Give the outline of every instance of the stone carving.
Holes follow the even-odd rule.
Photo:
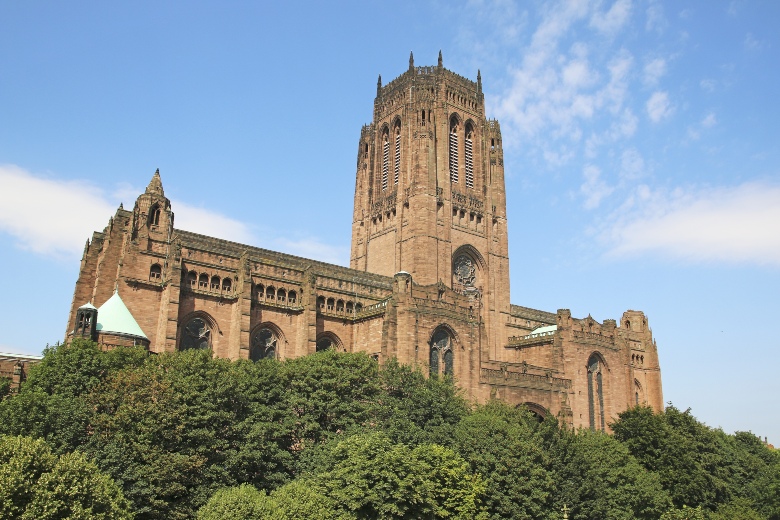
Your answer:
[[[465,287],[473,287],[476,276],[476,269],[473,261],[468,255],[461,255],[455,260],[454,271],[456,280]]]

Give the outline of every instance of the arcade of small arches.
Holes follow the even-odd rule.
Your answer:
[[[206,273],[198,273],[193,270],[183,274],[184,281],[183,285],[191,289],[219,294],[231,294],[232,290],[232,280],[228,277],[221,278],[216,275],[210,275]],[[153,275],[153,271],[150,270],[150,279]],[[159,263],[151,268],[159,267]]]
[[[320,313],[337,314],[347,316],[358,314],[363,310],[363,305],[358,302],[356,303],[352,301],[340,299],[336,299],[332,297],[326,298],[320,295],[317,299],[317,307]]]
[[[257,302],[274,303],[281,305],[288,305],[293,306],[298,304],[298,296],[296,290],[288,290],[282,287],[277,288],[272,285],[257,284],[254,289],[253,293]]]

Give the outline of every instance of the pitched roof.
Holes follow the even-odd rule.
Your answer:
[[[98,314],[96,330],[103,333],[109,333],[129,335],[148,339],[116,291],[113,296],[98,308]]]

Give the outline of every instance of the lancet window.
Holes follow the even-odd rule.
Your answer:
[[[388,186],[389,165],[390,155],[390,149],[389,136],[386,130],[383,135],[382,162],[382,175],[381,180],[382,184],[381,187],[383,191],[387,190]]]
[[[473,127],[469,124],[466,128],[466,136],[464,145],[465,173],[466,188],[474,188],[473,159]]]
[[[150,281],[157,281],[161,280],[161,274],[162,270],[160,264],[153,264],[150,269]]]
[[[443,329],[439,329],[433,335],[430,346],[430,376],[437,376],[442,373],[446,376],[452,376],[454,372],[454,357],[451,338],[449,333]]]
[[[396,186],[399,182],[400,173],[401,153],[401,140],[400,125],[397,125],[395,129],[395,146],[394,169],[394,183]]]
[[[594,354],[589,358],[587,366],[588,380],[589,415],[590,430],[606,430],[604,406],[603,377],[604,365],[602,360],[598,355]]]
[[[458,129],[458,123],[457,118],[453,116],[450,122],[449,145],[449,167],[451,182],[456,183],[458,182],[458,168],[459,164],[458,157],[458,137],[457,133]]]

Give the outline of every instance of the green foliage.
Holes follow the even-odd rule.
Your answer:
[[[388,519],[447,518],[469,520],[487,518],[479,505],[486,484],[479,476],[471,473],[466,462],[452,450],[441,446],[424,444],[413,449],[401,444],[394,444],[382,433],[371,433],[352,436],[339,442],[334,442],[320,462],[322,466],[312,478],[322,493],[332,498],[342,511],[352,514],[359,520]]]
[[[0,401],[5,397],[10,394],[11,387],[12,381],[9,377],[0,377]]]
[[[107,352],[102,351],[96,342],[76,337],[71,344],[64,344],[45,348],[42,361],[32,366],[22,389],[37,389],[46,393],[77,397],[87,393],[102,381],[111,373],[124,368],[141,365],[148,355],[142,347],[119,347]]]
[[[673,509],[668,511],[661,516],[660,520],[706,520],[700,505],[694,509],[684,505],[679,509]]]
[[[474,413],[464,418],[454,432],[455,450],[469,462],[472,471],[483,476],[487,482],[485,501],[491,519],[535,519],[548,517],[554,484],[550,469],[550,461],[533,429],[534,422],[528,413],[495,401],[476,409]]]
[[[558,490],[555,496],[556,504],[553,510],[559,510],[565,503],[571,507],[570,520],[605,520],[656,519],[671,506],[669,495],[661,486],[658,476],[642,467],[621,443],[607,434],[585,430],[575,432],[560,430],[558,437],[552,447],[551,451]]]
[[[22,520],[50,520],[71,519],[122,520],[133,518],[127,502],[116,484],[81,453],[76,452],[60,456],[54,454],[43,440],[24,437],[1,436],[0,441],[0,518],[18,518]]]
[[[397,518],[558,519],[564,503],[570,508],[570,519],[627,519],[728,518],[780,520],[780,456],[748,432],[731,435],[709,428],[671,406],[662,415],[641,407],[624,412],[613,426],[615,435],[561,429],[552,417],[539,424],[526,412],[495,401],[472,409],[449,378],[427,378],[420,370],[390,361],[382,368],[367,355],[326,352],[291,360],[229,361],[199,350],[149,356],[141,349],[117,349],[104,353],[93,342],[77,340],[72,345],[49,348],[18,394],[0,400],[0,434],[34,436],[38,447],[13,456],[0,472],[0,516],[44,518],[104,518],[76,510],[90,491],[111,496],[119,485],[138,519],[253,518],[344,520]],[[90,457],[111,481],[80,453]],[[127,511],[120,508],[117,518],[127,518]]]
[[[312,483],[304,479],[299,478],[283,486],[272,493],[271,498],[277,509],[276,514],[276,520],[354,520],[354,516],[346,512],[340,511],[338,506],[334,500],[316,490]]]
[[[780,467],[775,456],[753,434],[742,432],[732,435],[708,427],[694,418],[689,411],[682,412],[670,405],[663,413],[655,413],[648,407],[637,407],[619,414],[619,419],[612,427],[615,435],[646,468],[657,473],[676,506],[689,505],[693,507],[701,506],[704,511],[716,511],[720,505],[742,498],[769,518],[780,518],[780,497],[766,490],[777,489],[780,479]]]
[[[380,426],[394,441],[411,445],[426,443],[451,444],[455,428],[462,418],[469,414],[468,404],[450,378],[426,378],[420,369],[398,364],[396,359],[391,359],[382,369],[380,377],[383,393],[378,409]]]
[[[333,435],[370,424],[375,417],[376,403],[381,393],[378,364],[365,354],[343,354],[330,350],[307,356],[288,360],[282,365],[281,375],[286,404],[292,412],[290,427],[294,449],[300,450],[326,439]]]
[[[274,504],[265,493],[247,484],[236,487],[222,489],[216,492],[202,508],[197,513],[198,520],[279,520],[279,514]]]

